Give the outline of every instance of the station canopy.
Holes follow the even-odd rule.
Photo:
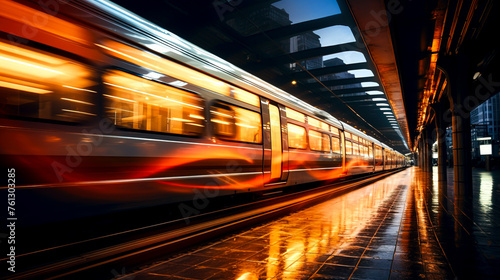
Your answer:
[[[224,1],[147,0],[137,1],[115,0],[114,2],[268,82],[313,105],[403,153],[409,152],[408,142],[409,133],[388,21],[389,17],[383,3],[366,5],[363,0],[294,0],[270,1],[258,0],[246,1],[242,0]],[[371,11],[368,21],[359,16]]]

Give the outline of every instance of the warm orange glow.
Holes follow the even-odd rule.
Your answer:
[[[13,1],[5,0],[0,0],[0,17],[12,20],[18,22],[24,26],[28,24],[33,20],[34,26],[32,29],[26,29],[22,28],[22,30],[29,30],[30,34],[36,34],[34,30],[39,30],[51,33],[62,38],[80,43],[81,44],[86,44],[90,41],[90,37],[89,33],[86,29],[59,18],[50,15]],[[43,25],[37,21],[41,19],[43,23]],[[1,29],[8,26],[0,26]]]
[[[95,44],[104,50],[107,54],[159,72],[161,73],[175,78],[210,90],[227,96],[230,96],[230,87],[223,82],[212,77],[176,63],[153,54],[137,49],[115,41],[107,40],[102,44]]]
[[[269,105],[270,124],[271,136],[271,149],[272,153],[271,166],[271,179],[278,179],[281,177],[282,169],[281,171],[282,163],[282,147],[281,132],[280,115],[278,107],[274,105]]]
[[[200,97],[190,92],[168,86],[119,71],[112,71],[108,72],[104,77],[104,84],[110,88],[109,94],[103,94],[107,99],[106,109],[108,117],[114,120],[116,125],[136,129],[181,134],[196,135],[200,134],[202,130],[197,127],[204,127],[202,119],[200,118],[203,113],[203,103]],[[188,116],[197,116],[195,119]]]
[[[262,233],[262,240],[268,241],[259,249],[263,255],[258,261],[246,262],[235,267],[238,279],[249,279],[255,275],[263,279],[305,279],[311,277],[325,261],[325,256],[336,255],[335,251],[352,250],[353,246],[357,246],[363,231],[373,224],[373,217],[380,212],[380,206],[389,201],[388,199],[399,191],[401,180],[409,180],[402,175],[393,179],[387,179],[351,192],[276,221],[264,226],[259,226],[256,230]]]
[[[93,84],[88,79],[90,72],[85,68],[67,59],[57,57],[53,55],[44,53],[40,51],[12,45],[0,41],[0,74],[12,76],[24,80],[29,79],[34,81],[38,81],[46,83],[62,85],[63,84],[78,88],[84,88]],[[33,89],[27,91],[35,92]]]
[[[329,152],[331,148],[330,143],[330,139],[328,135],[314,130],[309,130],[309,144],[311,149],[313,150],[320,151]]]
[[[42,89],[37,87],[33,87],[19,84],[18,83],[14,83],[2,81],[0,80],[0,87],[8,88],[18,90],[35,93],[39,94],[43,94],[50,93],[53,91]],[[2,77],[0,77],[0,79],[2,79]]]
[[[246,272],[244,273],[235,280],[257,280],[259,279],[258,275],[254,274],[256,273],[250,272]]]
[[[286,110],[286,114],[287,118],[288,118],[304,123],[305,121],[305,115],[299,112],[294,110],[287,107]]]
[[[308,118],[308,124],[316,127],[320,127],[320,121],[316,119],[309,117]]]
[[[305,128],[291,123],[287,124],[289,143],[289,147],[294,148],[306,149],[307,145],[306,132]]]
[[[260,107],[260,100],[259,96],[244,90],[240,89],[234,89],[234,88],[231,90],[234,95],[234,98],[243,102],[250,104],[254,106]]]

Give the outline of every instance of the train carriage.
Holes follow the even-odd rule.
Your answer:
[[[260,192],[319,181],[327,181],[346,176],[392,169],[402,166],[396,158],[402,156],[385,145],[318,109],[218,58],[108,1],[54,1],[48,6],[39,5],[36,1],[1,1],[0,27],[0,111],[2,138],[0,148],[2,168],[15,168],[19,175],[17,190],[24,197],[19,208],[25,225],[68,219],[191,200],[199,191],[211,196],[222,196],[245,192]],[[34,18],[43,19],[43,24],[35,24],[25,20]]]

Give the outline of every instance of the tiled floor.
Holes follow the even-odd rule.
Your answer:
[[[498,246],[500,238],[498,207],[490,201],[500,201],[500,188],[496,182],[485,187],[485,175],[475,177],[475,183],[481,182],[480,191],[474,194],[474,216],[464,214],[454,204],[452,182],[439,193],[431,176],[414,167],[405,170],[380,181],[331,200],[246,231],[241,232],[181,254],[175,257],[123,278],[129,280],[160,279],[344,279],[495,279],[498,274],[500,251]],[[483,194],[486,187],[489,194]],[[478,216],[481,221],[475,221]]]

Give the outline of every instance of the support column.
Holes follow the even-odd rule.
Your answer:
[[[446,184],[447,180],[447,157],[446,134],[446,123],[444,119],[444,115],[445,111],[441,103],[435,103],[430,106],[434,110],[435,116],[435,123],[437,135],[437,143],[438,165],[437,171],[438,173],[438,182]]]
[[[419,150],[418,157],[418,165],[420,169],[424,170],[424,155],[423,142],[422,138],[420,138],[418,144],[418,152]]]
[[[471,160],[470,109],[472,109],[468,103],[468,97],[474,94],[473,85],[473,74],[471,70],[469,58],[463,53],[453,56],[441,57],[438,66],[445,74],[448,81],[447,93],[451,108],[451,118],[453,133],[453,150],[454,172],[454,182],[455,194],[466,199],[472,199],[472,171]]]
[[[432,136],[431,132],[427,126],[422,132],[423,145],[423,149],[424,153],[423,152],[424,171],[427,172],[431,172],[432,170],[432,139],[431,135]]]
[[[453,139],[453,148],[454,170],[454,176],[455,194],[462,195],[472,198],[472,176],[471,153],[470,118],[468,113],[465,117],[461,114],[453,113],[452,117]]]

